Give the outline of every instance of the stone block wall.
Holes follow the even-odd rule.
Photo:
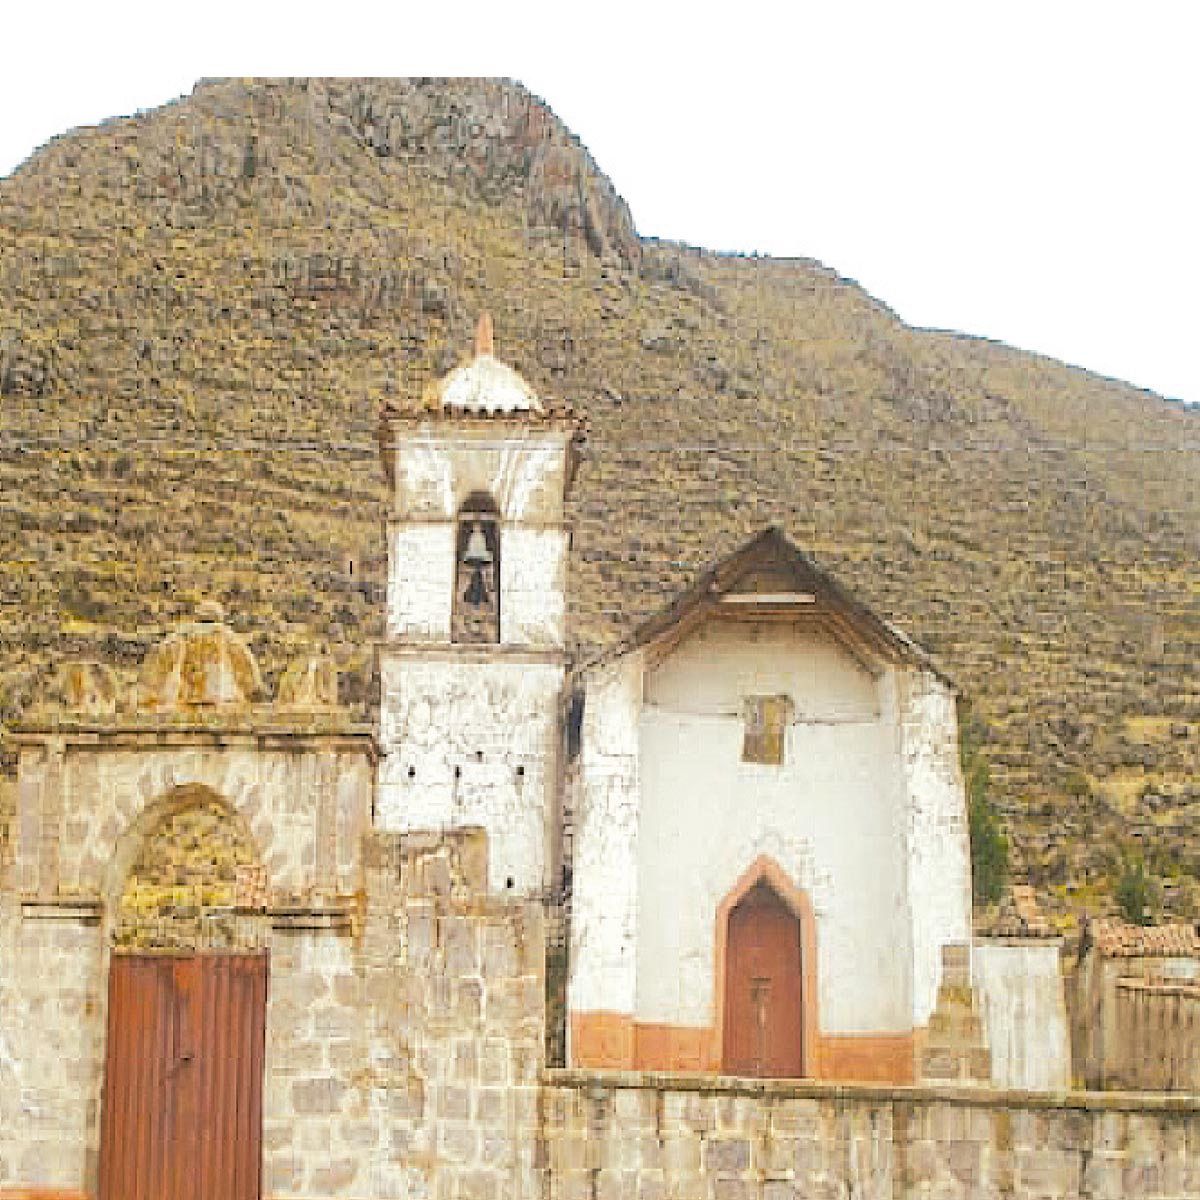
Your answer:
[[[973,1200],[977,1197],[1018,1196],[1026,1200],[1181,1200],[1200,1196],[1200,1098],[1080,1095],[1054,1097],[979,1089],[884,1088],[811,1083],[802,1085],[666,1076],[562,1071],[548,1073],[541,1136],[548,1200],[584,1200],[633,1197],[667,1200],[787,1200],[849,1196],[861,1200]]]
[[[92,1134],[97,1125],[103,1045],[103,1008],[98,990],[102,956],[100,931],[94,923],[48,913],[24,915],[15,896],[0,894],[0,1193],[11,1182],[48,1190],[80,1188],[94,1170],[97,1153]]]
[[[540,905],[485,897],[488,855],[482,830],[466,830],[437,835],[375,834],[367,840],[365,905],[358,937],[277,932],[272,948],[264,1134],[265,1194],[293,1198],[537,1196],[538,1078],[544,1062],[544,926]]]
[[[354,886],[360,835],[369,823],[372,767],[364,735],[323,737],[283,731],[276,738],[250,730],[178,731],[168,728],[81,732],[61,737],[28,736],[19,766],[15,869],[9,884],[23,893],[51,897],[63,894],[115,899],[105,893],[123,886],[133,854],[154,823],[174,805],[189,803],[200,790],[224,803],[246,823],[274,891],[297,897]]]

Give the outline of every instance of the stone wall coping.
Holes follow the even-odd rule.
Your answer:
[[[544,1086],[583,1091],[649,1090],[752,1097],[767,1100],[803,1099],[865,1101],[904,1104],[955,1104],[968,1107],[1026,1109],[1166,1113],[1200,1113],[1200,1093],[1091,1092],[1081,1091],[1046,1093],[976,1086],[887,1085],[809,1080],[764,1080],[680,1073],[612,1071],[547,1068],[541,1073]]]
[[[1049,947],[1061,950],[1065,942],[1065,938],[1058,934],[1033,934],[1021,935],[984,933],[974,935],[972,941],[975,946],[980,947],[1001,946],[1022,948],[1035,947]]]
[[[16,745],[40,745],[51,739],[61,739],[65,746],[74,749],[111,749],[198,746],[221,748],[252,747],[256,749],[295,751],[297,743],[325,748],[360,750],[374,760],[378,755],[378,746],[372,726],[354,723],[326,726],[322,724],[226,723],[186,723],[158,720],[131,720],[104,723],[69,720],[21,724],[6,732],[5,739]]]
[[[560,647],[544,647],[498,643],[454,643],[446,641],[414,642],[397,639],[384,639],[375,643],[376,650],[395,658],[426,659],[443,662],[449,659],[468,664],[487,663],[498,661],[565,666],[568,658],[566,651]]]
[[[1200,981],[1181,979],[1142,978],[1121,977],[1116,980],[1116,987],[1123,991],[1137,992],[1161,996],[1177,996],[1192,1000],[1200,1000]]]
[[[53,897],[21,896],[21,916],[27,920],[52,920],[75,921],[86,924],[98,924],[103,911],[103,901],[97,896],[59,896]]]

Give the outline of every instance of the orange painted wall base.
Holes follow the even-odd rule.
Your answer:
[[[88,1194],[83,1191],[68,1189],[29,1188],[15,1187],[0,1187],[0,1200],[89,1200]]]
[[[580,1068],[715,1073],[720,1071],[720,1041],[714,1028],[637,1023],[625,1013],[571,1013],[571,1065]],[[810,1077],[815,1079],[903,1084],[914,1082],[919,1031],[899,1034],[861,1035],[817,1034]]]
[[[628,1070],[634,1069],[635,1054],[634,1023],[629,1015],[610,1012],[590,1012],[570,1014],[571,1065],[599,1069]]]
[[[915,1082],[916,1038],[913,1033],[874,1035],[822,1035],[819,1040],[819,1078],[830,1080],[906,1084]]]

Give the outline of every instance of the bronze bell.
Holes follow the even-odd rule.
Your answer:
[[[492,563],[492,555],[488,547],[484,532],[479,522],[475,522],[469,534],[464,555],[464,563],[475,568],[481,568]]]

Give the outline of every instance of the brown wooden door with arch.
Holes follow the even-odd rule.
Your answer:
[[[757,883],[729,913],[725,957],[723,1052],[722,1071],[733,1075],[782,1078],[803,1077],[807,1068],[804,1060],[803,979],[801,927],[797,917],[766,881]]]
[[[107,1047],[102,1119],[99,1200],[261,1200],[262,1101],[268,961],[266,952],[171,955],[113,954],[110,972]]]

